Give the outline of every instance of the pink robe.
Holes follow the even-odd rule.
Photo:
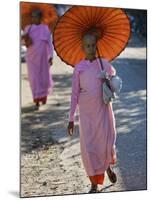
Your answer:
[[[115,121],[111,103],[107,105],[103,103],[102,90],[102,81],[98,77],[100,69],[98,65],[98,58],[91,62],[88,60],[83,60],[78,64],[75,67],[73,75],[72,84],[71,106],[70,108],[69,121],[74,121],[74,114],[78,103],[79,109],[80,133],[80,144],[82,160],[87,174],[89,176],[104,175],[105,170],[107,169],[109,165],[114,163],[116,158],[115,147],[116,134],[115,125]],[[115,69],[111,65],[106,59],[102,59],[105,70],[111,75],[115,75]]]
[[[38,25],[33,24],[32,26],[30,25],[25,28],[25,33],[29,32],[28,33],[31,38],[33,43],[30,47],[28,47],[26,55],[26,59],[28,70],[28,75],[32,93],[33,97],[33,99],[39,99],[45,97],[52,92],[53,84],[52,76],[51,75],[49,62],[49,58],[53,58],[53,48],[50,29],[49,30],[47,25],[42,24]]]

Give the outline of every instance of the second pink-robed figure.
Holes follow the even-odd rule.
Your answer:
[[[37,25],[33,24],[34,25],[30,25],[25,28],[25,33],[28,33],[30,37],[32,40],[32,45],[28,47],[26,56],[26,60],[28,69],[28,75],[31,88],[34,101],[35,101],[42,98],[46,98],[48,94],[50,94],[52,90],[53,86],[53,82],[50,70],[49,59],[54,57],[53,56],[53,48],[51,34],[50,30],[49,30],[47,25],[41,24]]]

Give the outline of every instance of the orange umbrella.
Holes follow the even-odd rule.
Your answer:
[[[50,4],[42,3],[34,3],[26,2],[22,2],[20,3],[21,19],[21,28],[24,29],[26,25],[28,25],[32,23],[32,20],[31,15],[33,11],[38,9],[39,10],[42,12],[42,23],[47,24],[50,29],[52,30],[56,23],[58,18],[56,10],[54,6]]]
[[[68,10],[60,19],[57,24],[54,31],[54,46],[57,53],[63,61],[72,66],[76,64],[81,60],[85,58],[84,53],[82,49],[82,38],[85,33],[90,32],[97,34],[98,38],[97,48],[99,52],[98,51],[98,55],[107,59],[110,61],[120,54],[121,52],[126,46],[130,37],[130,24],[129,20],[127,16],[123,10],[118,8],[104,8],[85,6],[74,6]]]

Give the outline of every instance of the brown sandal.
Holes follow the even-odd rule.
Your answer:
[[[89,192],[90,193],[96,193],[97,191],[97,187],[98,189],[97,185],[93,185],[92,183],[91,188]]]
[[[117,178],[116,174],[112,171],[110,167],[108,167],[108,169],[106,171],[108,176],[111,183],[116,183],[117,182]]]

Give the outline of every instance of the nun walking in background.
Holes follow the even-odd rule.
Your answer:
[[[51,94],[53,87],[53,83],[52,76],[50,70],[50,66],[52,65],[53,53],[52,34],[50,30],[46,24],[42,24],[41,22],[42,16],[42,12],[37,9],[32,11],[32,24],[26,26],[24,30],[24,34],[22,37],[25,42],[26,47],[27,47],[26,59],[28,72],[28,76],[31,89],[33,98],[33,100],[36,109],[39,109],[40,103],[45,104],[46,104],[48,95]]]

